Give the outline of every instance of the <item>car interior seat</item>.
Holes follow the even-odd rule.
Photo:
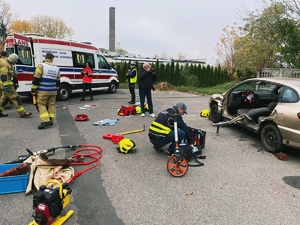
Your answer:
[[[249,112],[248,110],[247,116],[251,118],[255,123],[259,123],[263,118],[270,115],[277,105],[277,102],[270,102],[267,107],[264,107],[252,109]]]

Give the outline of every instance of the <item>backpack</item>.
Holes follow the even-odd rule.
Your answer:
[[[190,145],[184,144],[180,144],[179,147],[182,151],[183,153],[183,157],[189,162],[193,159],[198,163],[196,164],[189,164],[189,166],[194,167],[202,166],[205,165],[198,160],[199,159],[204,159],[207,157],[203,156],[199,156],[197,155],[201,155],[202,151],[201,149],[198,151],[194,153],[192,151],[192,147]]]
[[[129,106],[121,106],[121,107],[118,112],[118,115],[123,116],[125,116],[136,115],[136,111],[135,106],[131,105]]]

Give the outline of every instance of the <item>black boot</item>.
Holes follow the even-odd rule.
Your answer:
[[[3,115],[2,110],[0,110],[0,117],[7,117],[8,115],[9,114],[4,114]]]
[[[49,126],[53,125],[53,123],[51,122],[43,122],[45,123],[40,123],[42,124],[38,126],[38,129],[43,129]],[[52,124],[51,125],[51,123],[52,123]]]
[[[20,116],[21,118],[25,118],[30,116],[31,115],[33,114],[30,112],[25,112],[21,115]]]

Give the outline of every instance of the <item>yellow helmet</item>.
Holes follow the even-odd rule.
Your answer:
[[[202,116],[200,117],[209,117],[210,115],[210,111],[208,109],[204,109],[204,111],[203,109],[200,115]]]
[[[122,139],[119,143],[119,151],[125,154],[129,152],[128,151],[132,150],[136,145],[135,144],[131,139],[125,138],[126,139]]]
[[[146,111],[149,111],[149,107],[147,103],[146,105],[145,103],[144,108]]]
[[[136,114],[141,114],[142,113],[141,108],[140,106],[136,106],[135,108],[136,112]]]

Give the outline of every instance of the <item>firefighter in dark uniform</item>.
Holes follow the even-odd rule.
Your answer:
[[[49,126],[52,126],[56,111],[55,106],[57,93],[57,89],[60,83],[60,72],[58,67],[53,65],[54,55],[50,53],[47,53],[44,62],[38,65],[35,71],[34,77],[32,83],[32,87],[31,89],[32,95],[36,96],[37,100],[37,107],[41,121],[41,123],[38,127],[38,129],[43,129]]]
[[[26,112],[23,106],[22,107],[21,99],[18,95],[16,91],[16,89],[14,81],[14,68],[13,64],[15,64],[16,63],[18,59],[18,55],[17,55],[13,53],[6,59],[1,60],[0,67],[0,87],[2,91],[2,94],[0,100],[0,117],[5,117],[9,115],[2,113],[2,109],[3,110],[5,105],[10,101],[12,102],[17,111],[21,118],[24,118],[29,116],[33,113],[29,112]]]
[[[171,115],[177,114],[178,138],[178,143],[181,143],[186,137],[186,142],[194,148],[192,145],[192,141],[191,137],[190,132],[186,124],[182,119],[182,115],[187,114],[187,107],[184,102],[179,102],[174,106],[163,111],[159,113],[157,117],[151,124],[149,128],[149,133],[148,135],[151,143],[153,144],[156,151],[162,151],[162,147],[170,143],[171,143],[168,148],[166,152],[166,156],[170,156],[174,153],[175,149],[175,140],[174,123],[174,119]]]
[[[127,78],[128,76],[129,89],[131,96],[131,101],[127,102],[130,104],[135,104],[136,95],[135,94],[135,85],[137,81],[137,71],[135,67],[136,63],[135,62],[131,62],[130,65],[130,69],[126,74]]]

